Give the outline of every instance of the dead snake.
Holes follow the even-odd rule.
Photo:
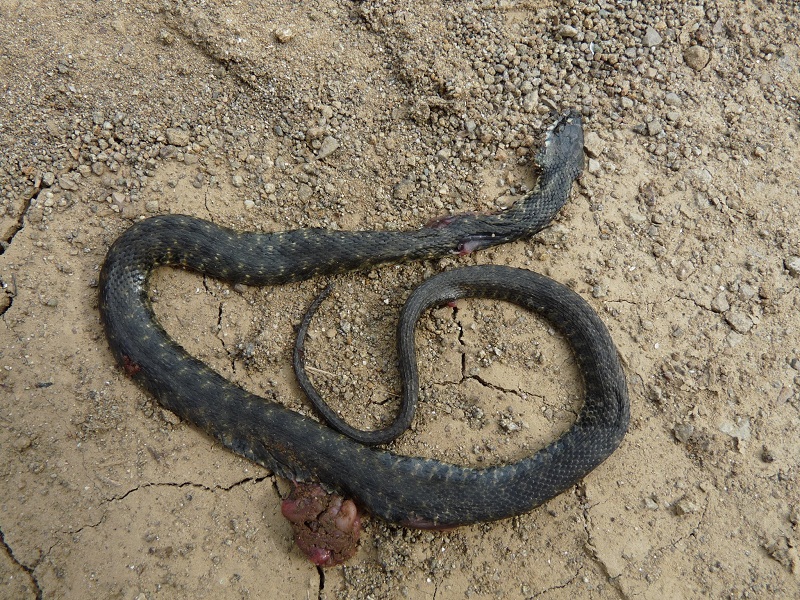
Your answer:
[[[415,231],[342,231],[303,229],[277,233],[239,233],[200,219],[179,215],[158,216],[135,223],[112,244],[102,268],[99,285],[101,318],[113,353],[128,375],[155,396],[163,407],[208,433],[229,449],[294,481],[317,481],[352,498],[363,508],[386,521],[417,527],[446,527],[504,518],[526,512],[573,485],[617,449],[630,421],[627,388],[614,344],[599,317],[576,293],[551,280],[526,270],[495,266],[472,267],[446,272],[424,282],[409,298],[399,323],[399,354],[406,393],[416,396],[417,388],[413,333],[416,320],[426,308],[462,297],[484,297],[510,301],[543,315],[566,336],[573,349],[585,383],[585,403],[573,426],[560,438],[528,458],[512,464],[479,469],[457,466],[434,460],[400,456],[359,443],[273,401],[249,393],[220,376],[173,341],[155,319],[148,297],[148,279],[155,268],[165,265],[190,269],[222,280],[249,285],[277,284],[389,263],[469,252],[531,236],[548,224],[568,198],[570,187],[583,168],[583,137],[581,117],[573,111],[557,120],[536,160],[541,170],[537,186],[508,210],[494,215],[464,214],[452,216]]]

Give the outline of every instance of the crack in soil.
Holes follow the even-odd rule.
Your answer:
[[[8,235],[4,239],[0,239],[0,255],[4,254],[7,249],[13,241],[14,237],[24,228],[24,219],[31,205],[44,188],[41,187],[41,182],[39,182],[38,188],[35,194],[34,194],[23,203],[22,209],[16,221],[9,229]]]
[[[225,302],[221,301],[218,303],[217,328],[217,334],[216,336],[225,352],[229,357],[231,372],[236,375],[237,371],[237,359],[244,357],[245,353],[243,345],[238,345],[234,342],[233,348],[229,349],[227,345],[222,331],[223,327],[224,303]]]
[[[655,548],[650,554],[660,553],[667,549],[675,550],[678,543],[683,541],[691,537],[696,536],[701,526],[705,519],[706,514],[709,508],[710,501],[706,498],[703,509],[696,523],[686,535],[680,536],[674,539],[667,544],[666,545]]]
[[[680,299],[691,303],[695,305],[696,307],[708,312],[715,313],[715,311],[709,306],[707,306],[699,302],[694,298],[680,294],[672,297],[670,300]]]
[[[169,487],[182,488],[189,487],[211,492],[220,491],[227,492],[247,483],[259,483],[271,477],[270,475],[255,477],[247,477],[234,482],[227,486],[209,486],[191,481],[178,483],[174,482],[165,482],[145,483],[132,488],[119,495],[103,499],[100,504],[102,506],[125,500],[130,495],[147,488],[156,487]],[[105,512],[96,522],[84,525],[75,530],[64,530],[60,532],[63,534],[75,534],[80,533],[87,528],[94,528],[102,524],[107,516]]]
[[[11,273],[11,282],[13,286],[13,290],[8,290],[9,284],[1,279],[0,280],[0,288],[3,292],[3,296],[0,299],[0,318],[10,309],[17,294],[17,287],[15,274]]]
[[[586,486],[584,482],[580,482],[577,486],[581,500],[582,509],[581,513],[583,527],[586,537],[586,541],[584,546],[587,555],[599,568],[613,588],[621,598],[627,600],[628,596],[623,590],[619,581],[620,576],[612,576],[606,563],[600,556],[597,548],[592,541],[591,522],[589,511],[596,505],[590,505],[586,499]]]
[[[318,600],[324,600],[325,575],[324,569],[320,566],[316,567],[318,573],[319,579],[319,583],[318,592],[317,596]]]
[[[154,487],[176,487],[178,488],[191,487],[205,491],[213,492],[218,491],[227,492],[247,483],[259,483],[273,476],[271,475],[245,477],[226,486],[218,485],[208,486],[203,484],[190,481],[178,483],[174,482],[148,483],[133,488],[120,496],[111,498],[106,502],[111,502],[124,499],[130,494],[143,488]]]
[[[43,592],[35,575],[34,568],[28,566],[22,563],[16,558],[12,548],[8,544],[5,539],[2,529],[0,529],[0,547],[2,547],[13,563],[20,569],[26,573],[31,584],[35,591],[37,600],[41,600],[43,596]]]
[[[615,303],[626,304],[632,306],[638,306],[637,302],[628,299],[622,298],[605,298],[603,303]]]
[[[25,201],[16,222],[10,227],[7,236],[0,240],[0,257],[9,248],[15,237],[24,227],[24,219],[31,205],[44,188],[41,187],[41,182],[39,182],[37,192]],[[11,307],[16,296],[16,280],[12,273],[13,292],[6,291],[9,284],[0,278],[0,288],[3,292],[4,297],[0,298],[0,317],[2,317]]]
[[[621,575],[616,577],[612,577],[605,562],[600,556],[592,541],[590,526],[591,520],[588,512],[596,505],[583,504],[582,517],[584,530],[586,534],[586,548],[588,557],[596,563],[612,585],[622,598],[627,600],[629,596],[622,588],[620,581]],[[648,554],[648,557],[662,553],[666,550],[675,550],[678,543],[696,535],[705,519],[706,514],[709,508],[709,501],[707,500],[697,521],[688,533],[673,539],[663,546],[654,547]],[[585,490],[585,485],[581,483],[581,488]]]
[[[457,340],[461,351],[461,379],[463,380],[466,375],[467,364],[466,357],[466,345],[464,341],[464,329],[463,325],[459,319],[458,316],[459,309],[454,305],[452,312],[452,319],[458,330]]]
[[[514,394],[515,395],[520,396],[524,393],[525,395],[537,398],[543,401],[545,397],[534,394],[530,394],[514,388],[505,388],[499,385],[487,381],[476,374],[464,377],[464,381],[470,379],[476,381],[486,388],[504,393]]]
[[[577,569],[571,577],[561,584],[555,585],[540,591],[530,596],[530,598],[537,598],[544,595],[549,593],[555,590],[565,589],[573,584],[577,580],[580,575],[580,569]]]

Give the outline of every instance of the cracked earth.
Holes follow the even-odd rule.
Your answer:
[[[72,1],[0,0],[0,388],[0,598],[653,598],[800,597],[800,343],[800,175],[798,5],[792,1],[594,2],[402,2]],[[153,402],[113,361],[97,317],[96,278],[109,244],[136,219],[159,213],[186,213],[239,229],[275,231],[299,227],[413,229],[449,212],[500,210],[533,186],[532,157],[552,108],[578,107],[586,116],[588,169],[554,224],[534,239],[467,256],[343,275],[311,324],[307,341],[308,373],[337,410],[353,425],[372,429],[391,420],[398,398],[394,329],[399,309],[413,287],[436,272],[463,264],[494,263],[533,269],[565,283],[586,298],[606,322],[624,361],[632,401],[630,430],[619,450],[580,484],[525,516],[444,532],[414,531],[368,519],[358,554],[343,566],[323,571],[303,559],[279,510],[287,482],[225,450]],[[411,430],[391,446],[395,451],[481,467],[527,456],[570,427],[582,402],[582,386],[568,347],[547,323],[511,305],[462,299],[427,313],[417,332],[422,401]],[[184,347],[237,384],[311,415],[289,368],[295,327],[327,280],[249,289],[181,271],[162,270],[154,276],[150,291],[157,317]]]

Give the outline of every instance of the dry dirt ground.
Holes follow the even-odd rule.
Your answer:
[[[0,482],[0,598],[796,598],[800,592],[800,262],[799,7],[793,0],[590,1],[506,0],[469,1],[83,0],[0,0],[0,242]],[[314,381],[353,423],[374,428],[397,408],[393,323],[408,291],[431,274],[460,264],[493,263],[529,268],[563,281],[589,300],[608,325],[625,363],[632,404],[631,429],[617,452],[576,487],[523,517],[446,532],[417,532],[369,520],[357,555],[344,566],[319,572],[294,548],[279,506],[283,483],[162,410],[115,365],[99,323],[96,294],[99,267],[111,242],[135,220],[160,213],[186,213],[244,230],[276,231],[299,227],[414,229],[443,214],[505,207],[534,183],[531,158],[554,109],[584,112],[590,163],[556,223],[534,239],[465,257],[376,269],[335,278],[336,291],[312,326]],[[546,324],[508,305],[466,300],[426,315],[419,331],[423,400],[413,428],[394,447],[399,452],[479,465],[522,457],[567,428],[581,402],[581,385],[567,348]],[[243,290],[193,273],[159,271],[151,289],[160,320],[185,347],[238,384],[309,414],[288,367],[294,327],[324,281]]]

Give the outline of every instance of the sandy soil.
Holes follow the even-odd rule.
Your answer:
[[[797,597],[800,592],[800,342],[800,177],[798,7],[794,1],[584,2],[489,0],[484,2],[163,0],[72,1],[0,0],[0,199],[0,453],[0,598],[714,598]],[[318,572],[294,547],[278,508],[282,483],[162,410],[114,364],[97,317],[96,280],[108,245],[136,219],[156,213],[187,213],[241,229],[273,231],[306,226],[411,229],[445,213],[505,207],[534,183],[530,159],[553,107],[585,113],[589,168],[554,225],[535,239],[466,257],[384,268],[336,278],[336,291],[312,326],[311,352],[316,382],[353,423],[372,428],[392,415],[398,390],[392,329],[399,309],[414,284],[457,264],[498,263],[533,269],[565,282],[589,300],[608,325],[626,365],[632,402],[631,430],[618,451],[581,484],[524,517],[442,533],[413,531],[369,521],[358,554],[345,566]],[[481,465],[524,456],[568,427],[581,401],[581,387],[568,350],[546,324],[507,305],[465,300],[427,315],[419,330],[423,402],[413,428],[396,445],[397,451]],[[153,287],[158,315],[182,345],[237,383],[258,393],[275,392],[288,406],[310,414],[288,367],[294,326],[324,280],[267,289],[241,289],[187,272],[158,272]]]

